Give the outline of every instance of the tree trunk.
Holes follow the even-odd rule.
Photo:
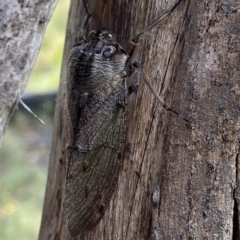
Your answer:
[[[36,59],[40,46],[41,46],[46,26],[50,18],[56,3],[56,0],[45,1],[33,0],[29,1],[19,0],[2,0],[0,3],[0,17],[1,21],[0,28],[0,47],[1,51],[0,60],[0,146],[1,144],[6,126],[16,107],[24,91],[31,71]]]
[[[140,84],[137,96],[130,95],[128,105],[128,134],[126,142],[131,143],[131,152],[125,151],[123,169],[120,174],[117,188],[105,215],[95,229],[85,235],[74,239],[225,239],[238,239],[238,205],[240,197],[238,185],[240,180],[238,159],[239,143],[239,74],[239,39],[240,5],[239,1],[192,1],[184,0],[167,20],[140,41],[135,58],[141,62],[144,70],[154,87],[165,100],[168,105],[173,106],[189,118],[191,123],[187,126],[180,118],[163,110],[144,83]],[[69,124],[66,100],[66,87],[65,68],[63,68],[55,118],[55,126],[42,221],[39,239],[72,239],[62,220],[64,191],[66,168],[66,137],[65,130]],[[141,31],[166,10],[170,9],[175,4],[174,0],[167,3],[156,0],[150,1],[99,1],[89,0],[87,4],[92,17],[87,32],[104,27],[117,34],[117,40],[124,48],[129,39]],[[63,63],[65,67],[70,48],[77,42],[76,32],[83,32],[84,21],[87,16],[82,1],[72,0],[67,34]],[[134,74],[132,78],[136,80],[138,76]],[[140,173],[139,178],[134,172]]]
[[[186,98],[189,108],[188,112],[192,120],[191,129],[180,134],[181,125],[177,124],[169,128],[165,159],[165,166],[163,170],[163,178],[161,184],[161,204],[159,214],[159,238],[171,239],[175,238],[190,239],[239,239],[238,203],[239,197],[235,192],[239,184],[239,163],[238,159],[239,149],[239,132],[240,128],[239,115],[240,97],[239,81],[240,73],[239,69],[240,59],[240,24],[240,1],[196,1],[192,6],[192,11],[188,31],[185,36],[185,40],[178,82],[188,82],[181,91]],[[176,101],[180,102],[181,98],[176,94]]]

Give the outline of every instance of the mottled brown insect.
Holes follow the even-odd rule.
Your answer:
[[[117,43],[113,41],[111,35],[106,31],[92,31],[87,39],[83,40],[72,48],[69,58],[67,79],[68,81],[68,106],[71,122],[70,121],[73,138],[73,146],[69,149],[67,172],[66,191],[64,203],[64,215],[65,221],[72,236],[76,236],[84,233],[94,227],[102,218],[117,184],[119,172],[122,168],[123,162],[123,155],[125,146],[127,101],[127,97],[128,91],[126,82],[127,78],[134,70],[138,70],[140,74],[164,108],[180,116],[183,120],[188,121],[182,115],[167,106],[152,87],[147,78],[143,72],[139,63],[131,60],[134,49],[141,35],[150,30],[164,19],[171,14],[181,1],[179,1],[173,8],[165,13],[142,32],[135,37],[129,44],[126,51]]]

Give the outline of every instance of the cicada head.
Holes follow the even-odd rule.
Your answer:
[[[112,35],[107,31],[97,31],[93,30],[95,31],[91,31],[87,39],[82,41],[74,46],[71,51],[68,64],[68,70],[69,78],[71,86],[81,92],[86,92],[93,91],[101,86],[108,81],[111,81],[112,77],[120,73],[124,70],[128,56],[124,49],[117,43],[112,39]]]

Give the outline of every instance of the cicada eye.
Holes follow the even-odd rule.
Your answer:
[[[88,36],[89,38],[93,38],[95,36],[96,32],[96,30],[92,30],[89,34]]]
[[[114,37],[109,33],[108,32],[107,37],[108,39],[112,39]]]
[[[106,31],[107,32],[102,32],[102,35],[104,39],[108,40],[112,40],[113,37],[111,33],[110,35],[110,33]]]
[[[105,46],[103,50],[103,55],[108,58],[116,51],[116,48],[112,46]]]

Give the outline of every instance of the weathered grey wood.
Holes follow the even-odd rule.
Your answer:
[[[129,110],[128,125],[130,129],[127,140],[131,142],[131,152],[125,151],[124,167],[119,177],[118,186],[109,207],[99,225],[85,236],[74,239],[216,239],[232,239],[235,218],[233,213],[234,199],[234,191],[236,187],[236,157],[238,153],[239,127],[239,43],[239,1],[191,1],[185,0],[170,18],[140,41],[138,52],[135,57],[143,64],[143,69],[155,87],[168,104],[172,105],[190,118],[192,123],[189,127],[179,118],[163,110],[142,81],[137,96],[131,95],[128,104]],[[63,68],[55,119],[55,127],[42,222],[39,239],[72,239],[62,221],[62,203],[64,195],[65,171],[66,130],[69,123],[67,117],[65,68]],[[92,16],[87,32],[104,26],[117,34],[117,39],[124,47],[127,41],[138,33],[163,12],[175,4],[174,0],[167,3],[156,0],[150,1],[97,1],[89,0],[87,3]],[[77,41],[77,34],[81,32],[86,14],[82,1],[72,0],[67,33],[63,65],[65,65],[70,49]],[[140,179],[134,172],[140,172]],[[137,73],[132,80],[138,79]],[[234,210],[237,211],[237,200]]]
[[[0,60],[0,146],[1,144],[6,126],[22,95],[40,47],[41,46],[46,26],[51,16],[54,7],[56,3],[56,0],[45,1],[33,0],[1,0],[0,3]]]

